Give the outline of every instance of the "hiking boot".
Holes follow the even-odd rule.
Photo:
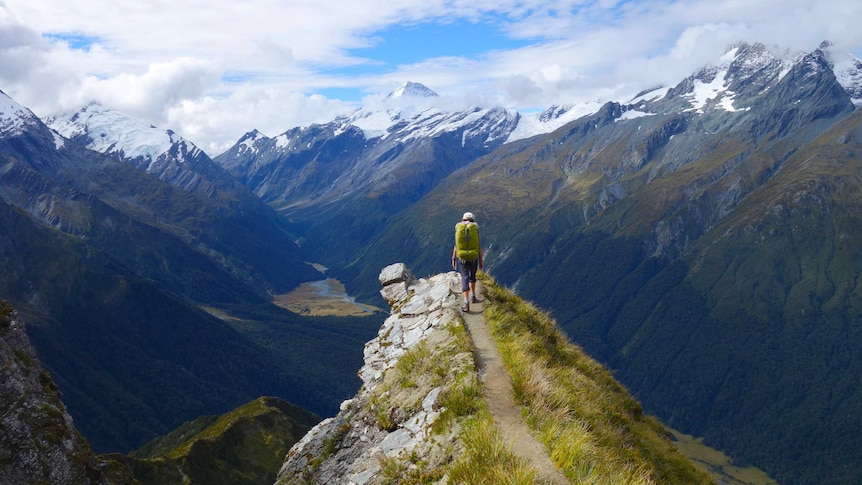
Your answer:
[[[464,302],[461,308],[462,311],[465,312],[469,312],[469,304],[468,302]]]
[[[475,294],[473,294],[472,299],[472,303],[479,303],[479,301]]]

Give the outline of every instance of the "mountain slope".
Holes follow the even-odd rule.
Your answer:
[[[518,116],[501,108],[485,109],[478,108],[452,112],[433,107],[433,91],[414,83],[385,99],[380,109],[362,109],[327,124],[292,129],[274,138],[267,137],[255,131],[248,133],[231,149],[214,159],[242,181],[256,194],[300,226],[304,240],[316,242],[305,247],[314,259],[336,269],[354,259],[355,250],[385,226],[390,216],[422,197],[442,179],[468,162],[502,144],[516,124]]]
[[[144,172],[132,164],[85,149],[55,134],[24,108],[2,95],[0,146],[0,219],[5,235],[0,241],[1,295],[14,304],[29,322],[30,339],[66,397],[69,411],[96,451],[127,451],[193,417],[224,411],[262,395],[275,395],[322,414],[334,413],[339,402],[358,385],[355,375],[358,358],[318,363],[322,342],[338,357],[362,346],[371,331],[358,321],[336,322],[301,318],[271,305],[269,291],[288,288],[317,274],[303,259],[278,217],[259,201],[245,204],[248,192],[240,186],[232,193],[220,188],[206,194],[188,192]],[[318,385],[322,378],[331,382],[324,389]],[[221,315],[218,319],[200,307]]]
[[[336,417],[322,421],[289,451],[276,483],[353,483],[434,482],[443,479],[458,483],[544,483],[536,470],[511,452],[512,446],[493,420],[483,393],[474,350],[460,314],[457,274],[451,272],[417,280],[402,264],[394,264],[379,273],[384,294],[394,310],[366,349],[362,388]],[[675,450],[662,427],[654,419],[643,415],[639,405],[604,369],[567,341],[551,322],[507,292],[489,282],[488,309],[500,318],[487,321],[505,356],[510,338],[531,356],[508,359],[514,391],[526,417],[560,471],[572,482],[617,483],[715,483]],[[525,367],[532,373],[530,382],[521,379]]]
[[[92,103],[75,113],[51,118],[46,122],[50,127],[70,140],[71,145],[98,151],[153,176],[181,190],[165,194],[163,187],[155,188],[158,197],[150,200],[136,193],[112,193],[123,185],[134,183],[142,193],[147,185],[138,180],[120,180],[115,182],[111,193],[100,193],[115,200],[120,197],[139,206],[133,209],[151,211],[155,218],[151,223],[161,225],[191,240],[196,249],[207,254],[234,275],[243,279],[245,284],[268,290],[284,291],[318,275],[305,264],[287,224],[259,199],[191,143],[171,131],[148,126],[121,113]],[[183,198],[179,205],[164,199]]]
[[[350,271],[359,287],[370,278],[365,265],[386,264],[394,247],[420,273],[439,271],[449,263],[452,225],[466,209],[477,214],[486,251],[486,263],[497,279],[553,313],[567,333],[593,355],[615,369],[620,380],[663,420],[729,452],[739,462],[756,464],[784,483],[843,483],[857,481],[858,413],[862,399],[854,385],[859,371],[853,358],[862,348],[855,276],[862,271],[853,244],[861,235],[853,194],[859,194],[859,117],[848,90],[834,74],[827,46],[802,56],[777,56],[760,45],[739,45],[722,60],[669,89],[647,92],[629,104],[609,103],[594,114],[574,121],[545,137],[509,143],[451,175],[368,245]]]
[[[193,417],[231,408],[270,391],[310,406],[321,397],[313,389],[318,385],[299,373],[290,376],[272,355],[254,345],[227,324],[173,296],[80,241],[34,223],[22,213],[5,204],[0,207],[0,221],[14,236],[3,239],[0,262],[5,272],[0,293],[22,303],[22,311],[30,324],[27,330],[41,358],[62,391],[70,413],[76,417],[77,426],[97,450],[129,450]]]
[[[100,463],[93,454],[86,441],[77,431],[50,376],[40,364],[24,330],[24,325],[21,319],[5,301],[0,301],[0,358],[4,363],[0,385],[0,443],[0,473],[3,483],[102,484],[110,483],[106,478]]]
[[[104,456],[123,464],[140,484],[164,485],[174,483],[209,485],[223,484],[230,485],[272,483],[285,453],[297,441],[314,425],[319,422],[319,418],[287,402],[271,397],[261,397],[220,416],[202,417],[147,445],[147,454],[139,450],[128,456],[110,455]]]

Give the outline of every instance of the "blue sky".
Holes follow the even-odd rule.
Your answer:
[[[372,38],[380,39],[373,47],[353,49],[349,52],[354,56],[384,61],[391,70],[399,65],[412,63],[422,59],[440,57],[455,56],[471,58],[480,57],[492,51],[516,49],[530,44],[531,39],[514,39],[506,35],[499,26],[488,20],[477,22],[461,19],[451,22],[424,22],[415,24],[393,25],[372,34]]]
[[[397,70],[400,66],[409,65],[427,59],[453,57],[471,59],[480,59],[492,52],[521,48],[530,45],[535,39],[513,39],[505,34],[498,23],[494,23],[490,20],[474,21],[462,19],[447,22],[433,21],[391,25],[370,34],[368,38],[372,45],[367,47],[359,47],[347,50],[348,56],[365,61],[354,65],[333,67],[322,71],[332,76],[348,80],[355,76],[371,76]],[[347,101],[357,102],[370,93],[361,88],[339,87],[318,89],[317,93]]]
[[[62,33],[45,33],[44,37],[53,43],[60,43],[68,45],[72,49],[76,50],[89,51],[91,46],[102,42],[99,38],[83,34],[71,33],[66,32]]]
[[[127,0],[0,0],[0,89],[41,116],[76,110],[94,100],[157,126],[173,129],[209,152],[218,153],[254,127],[272,137],[296,126],[325,122],[383,96],[407,81],[421,82],[436,92],[447,105],[492,105],[525,111],[556,105],[623,100],[648,87],[676,82],[716,59],[734,42],[760,42],[793,51],[810,52],[828,38],[839,52],[862,55],[862,2],[855,0],[563,0],[249,0],[242,2],[218,0],[150,0],[144,3]]]
[[[481,59],[490,53],[520,48],[530,45],[536,39],[515,39],[508,36],[502,30],[498,19],[475,21],[457,19],[453,21],[443,22],[434,20],[421,22],[391,25],[368,36],[371,46],[346,50],[348,55],[364,62],[353,65],[332,67],[321,71],[347,81],[356,76],[372,76],[396,70],[401,66],[409,65],[426,59],[447,58]],[[358,102],[371,92],[361,87],[325,87],[314,91],[322,95],[350,102]]]

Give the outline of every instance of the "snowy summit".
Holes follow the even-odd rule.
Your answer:
[[[421,83],[408,82],[403,85],[388,95],[387,98],[413,97],[416,98],[438,97],[438,94]]]
[[[95,103],[91,103],[77,112],[46,119],[50,127],[65,137],[70,139],[82,136],[88,136],[87,148],[106,154],[117,154],[130,159],[141,157],[152,161],[169,150],[173,144],[172,135],[166,131],[132,118],[127,115]]]
[[[14,136],[22,133],[26,126],[40,123],[38,119],[33,113],[10,98],[2,91],[0,91],[0,137],[9,136]]]

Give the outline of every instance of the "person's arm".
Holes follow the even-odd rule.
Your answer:
[[[452,261],[452,267],[453,269],[457,269],[456,265],[457,251],[457,246],[453,246]]]
[[[478,265],[479,269],[483,269],[484,264],[483,261],[483,252],[481,246],[479,248],[479,254]]]

